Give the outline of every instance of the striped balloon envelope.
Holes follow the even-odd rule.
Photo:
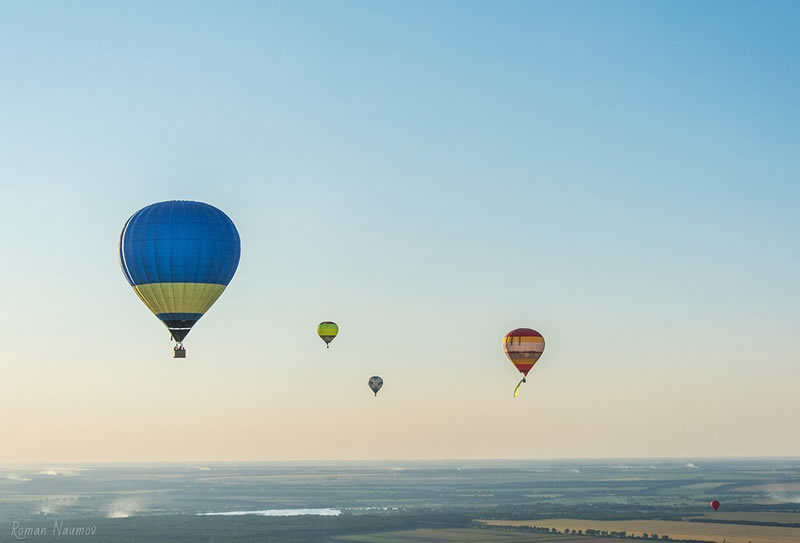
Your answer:
[[[240,238],[235,226],[229,217],[217,208],[204,203],[188,201],[169,201],[152,204],[134,213],[125,224],[119,239],[119,258],[124,275],[140,299],[166,326],[177,343],[175,356],[184,356],[182,342],[194,325],[208,310],[229,284],[238,266],[240,255]]]
[[[503,341],[503,348],[506,355],[519,372],[523,373],[523,378],[517,386],[514,392],[516,398],[520,385],[524,382],[527,375],[542,355],[545,347],[545,342],[543,336],[538,332],[532,329],[526,328],[518,328],[506,334]]]

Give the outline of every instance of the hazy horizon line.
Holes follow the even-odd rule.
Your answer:
[[[654,456],[564,457],[542,458],[494,458],[398,459],[340,459],[276,460],[153,460],[131,461],[70,461],[0,462],[0,468],[28,466],[42,467],[63,466],[162,465],[194,466],[219,465],[297,464],[309,465],[370,463],[375,464],[402,463],[479,463],[494,462],[498,463],[519,462],[541,463],[550,462],[604,462],[617,461],[648,462],[657,461],[661,462],[704,461],[743,461],[756,460],[769,461],[792,460],[800,461],[800,455],[792,456],[769,455],[751,456],[690,456]]]

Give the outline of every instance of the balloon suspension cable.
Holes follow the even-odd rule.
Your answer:
[[[522,384],[526,382],[526,380],[523,376],[523,379],[519,381],[514,390],[513,397],[517,397],[519,390]]]

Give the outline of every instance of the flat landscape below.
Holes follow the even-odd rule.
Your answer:
[[[800,495],[791,490],[800,482],[800,459],[685,460],[626,460],[598,461],[466,461],[400,462],[163,464],[134,465],[0,466],[0,542],[19,540],[20,530],[28,529],[30,541],[68,541],[72,543],[172,543],[177,541],[243,543],[427,542],[548,543],[617,543],[641,541],[646,532],[648,541],[689,540],[719,543],[800,543]],[[61,527],[72,529],[91,528],[91,535],[62,535]],[[722,503],[721,511],[713,512],[708,503],[715,498]]]

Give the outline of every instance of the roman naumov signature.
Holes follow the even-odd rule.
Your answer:
[[[16,540],[24,540],[33,537],[54,536],[52,537],[77,536],[95,536],[97,527],[96,525],[86,526],[67,526],[61,521],[55,521],[52,529],[40,526],[35,527],[23,526],[19,521],[12,521],[11,534]]]

